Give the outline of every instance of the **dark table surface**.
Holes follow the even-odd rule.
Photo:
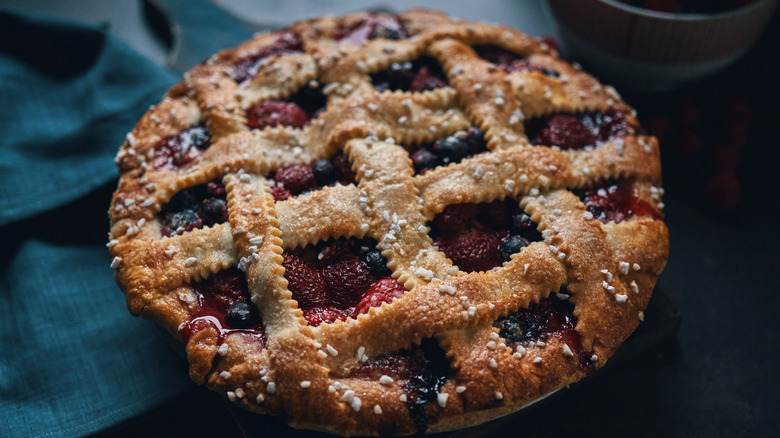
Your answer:
[[[704,120],[698,128],[705,145],[698,153],[682,152],[671,137],[663,146],[665,220],[671,233],[671,255],[657,286],[682,316],[677,332],[670,331],[671,310],[663,305],[649,324],[652,331],[634,343],[634,351],[620,353],[598,373],[542,402],[479,430],[470,431],[470,435],[491,435],[502,429],[515,435],[532,436],[606,435],[614,436],[778,436],[775,417],[780,410],[780,327],[776,318],[780,297],[774,276],[780,266],[777,225],[780,217],[778,170],[780,127],[780,64],[775,60],[780,39],[780,20],[776,14],[767,31],[749,53],[733,66],[710,78],[677,91],[651,94],[620,90],[625,100],[637,109],[641,121],[660,115],[673,118],[681,101],[695,103]],[[141,416],[102,433],[98,436],[137,436],[154,431],[154,436],[244,436],[260,430],[270,435],[309,436],[319,435],[290,430],[275,418],[256,419],[227,405],[220,396],[193,385],[189,392]],[[734,163],[740,185],[740,198],[736,207],[724,213],[701,195],[713,173],[708,147],[718,142],[719,108],[736,96],[748,102],[752,111],[748,138]],[[538,15],[523,18],[534,23],[534,34],[549,33],[550,27],[539,14],[538,2],[530,2],[529,11]],[[113,184],[94,193],[86,202],[102,202],[108,206]],[[448,12],[468,18],[467,5],[456,2]],[[32,1],[29,6],[45,12],[54,2]],[[165,48],[150,48],[143,49],[162,62]],[[149,44],[148,35],[138,38],[134,44]],[[181,361],[182,372],[186,372],[186,361]]]

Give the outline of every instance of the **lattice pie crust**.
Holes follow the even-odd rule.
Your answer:
[[[112,266],[131,313],[152,320],[185,341],[191,379],[225,395],[247,410],[278,415],[292,425],[344,434],[436,432],[471,426],[510,412],[601,367],[639,323],[668,254],[668,232],[661,218],[661,172],[657,139],[642,134],[634,114],[611,87],[601,86],[593,77],[557,57],[553,47],[509,28],[452,19],[436,12],[415,10],[394,15],[362,14],[302,21],[276,33],[262,34],[195,67],[141,118],[116,156],[121,178],[110,209]],[[395,296],[375,302],[357,314],[353,306],[317,324],[305,315],[292,293],[284,255],[337,240],[375,243],[386,264],[387,274],[404,287]],[[437,243],[434,221],[447,207],[459,204],[510,205],[526,214],[540,235],[490,269],[469,271],[454,264]],[[529,133],[535,120],[548,120],[554,115],[619,115],[625,128],[581,148],[535,142]],[[222,271],[238,272],[251,298],[254,327],[232,330],[220,315],[204,316],[208,281]],[[330,159],[338,154],[345,155],[356,179],[277,197],[281,186],[272,178],[292,166]],[[252,107],[270,99],[284,103],[306,86],[320,90],[328,104],[295,127],[286,122],[253,130]],[[193,216],[172,223],[170,202],[179,192],[216,181],[228,221],[193,225]],[[416,91],[378,90],[383,70],[405,68],[422,58],[439,64],[442,83]],[[541,329],[519,333],[509,315],[525,315],[556,299],[569,305],[570,330],[543,320]],[[620,216],[597,217],[585,192],[606,194],[611,184],[626,186],[636,208]],[[481,131],[485,150],[457,160],[447,158],[440,139]],[[496,47],[522,60],[520,68],[504,68],[480,55],[477,47]],[[433,144],[434,165],[417,169],[409,145]],[[198,150],[177,135],[199,126],[209,146]]]

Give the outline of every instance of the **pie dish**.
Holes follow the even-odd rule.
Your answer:
[[[453,19],[434,11],[410,10],[395,15],[368,13],[304,21],[275,32],[260,35],[195,67],[141,118],[116,157],[121,177],[109,211],[111,264],[131,313],[154,321],[184,343],[192,379],[252,411],[277,415],[293,426],[347,435],[432,433],[471,426],[511,412],[600,368],[637,326],[668,256],[668,232],[662,220],[661,173],[657,139],[643,134],[632,109],[610,88],[558,57],[554,47],[510,28]]]

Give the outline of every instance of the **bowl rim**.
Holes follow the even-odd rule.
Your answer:
[[[747,12],[751,10],[760,8],[767,4],[777,1],[778,0],[758,0],[746,5],[727,11],[715,13],[675,13],[654,11],[635,6],[629,5],[616,0],[597,0],[601,2],[630,13],[660,19],[672,21],[701,21],[715,19],[727,19]]]

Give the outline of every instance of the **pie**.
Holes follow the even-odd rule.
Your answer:
[[[131,313],[154,321],[184,343],[192,378],[248,410],[281,416],[289,425],[346,435],[432,433],[472,426],[511,412],[600,368],[637,326],[668,256],[668,232],[662,220],[660,159],[657,139],[643,134],[635,113],[614,90],[557,56],[554,46],[509,28],[454,19],[434,11],[412,10],[397,14],[365,13],[303,21],[272,33],[262,34],[195,67],[141,118],[120,149],[116,160],[121,176],[110,209],[112,266]]]

